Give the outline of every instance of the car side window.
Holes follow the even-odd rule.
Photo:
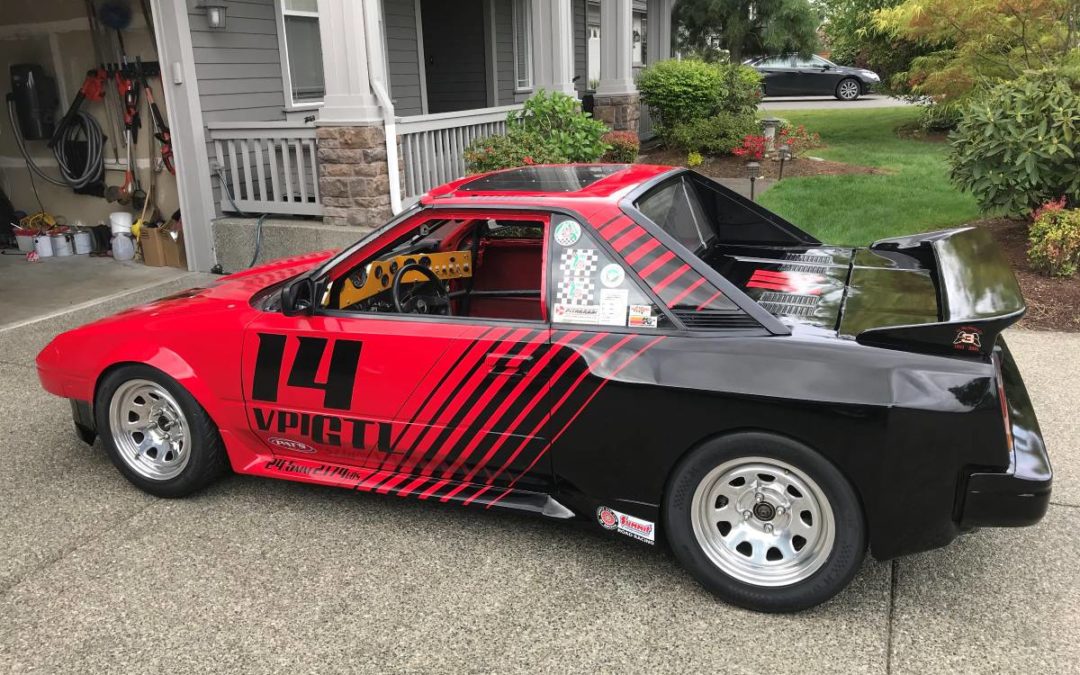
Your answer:
[[[572,218],[554,215],[548,258],[551,319],[554,324],[608,326],[653,329],[667,325],[667,317],[641,288],[632,269],[624,265],[599,246],[593,235],[579,222]]]

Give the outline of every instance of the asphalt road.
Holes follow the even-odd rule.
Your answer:
[[[764,616],[726,606],[702,591],[663,549],[602,537],[590,529],[548,521],[268,480],[231,477],[192,499],[159,501],[126,484],[99,447],[87,448],[73,438],[67,404],[40,391],[30,360],[52,333],[101,311],[87,310],[77,317],[61,317],[0,332],[0,533],[0,672],[352,671],[357,672],[651,672],[800,673],[1075,672],[1080,658],[1080,428],[1072,393],[1080,376],[1080,336],[1011,331],[1010,340],[1035,400],[1057,470],[1054,502],[1040,526],[1017,530],[984,530],[965,537],[947,549],[885,563],[868,560],[850,588],[825,606],[794,616]]]
[[[882,95],[868,95],[851,102],[841,101],[831,96],[765,97],[759,105],[760,110],[841,110],[894,107],[914,105],[906,101]]]

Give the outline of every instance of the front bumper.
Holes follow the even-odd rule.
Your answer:
[[[1046,447],[1029,396],[1018,369],[1003,340],[1000,348],[1001,367],[1010,419],[1013,439],[1013,455],[1011,465],[1006,472],[979,472],[969,476],[965,492],[960,525],[966,528],[986,526],[1025,526],[1035,524],[1045,515],[1049,504],[1052,484],[1052,470]]]

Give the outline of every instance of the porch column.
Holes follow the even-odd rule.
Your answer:
[[[632,0],[604,0],[600,5],[600,64],[601,78],[595,94],[594,115],[614,130],[627,130],[637,132],[639,117],[639,97],[633,77],[632,66]]]
[[[673,0],[648,0],[647,7],[647,63],[651,64],[672,58],[672,22]]]
[[[559,92],[573,96],[577,96],[572,80],[574,75],[573,28],[573,17],[572,0],[532,0],[532,31],[534,48],[534,85],[537,92],[541,89],[551,92]]]
[[[318,112],[317,128],[320,196],[324,205],[324,222],[333,225],[349,225],[371,228],[381,224],[391,215],[390,176],[385,122],[388,116],[392,127],[393,111],[385,95],[386,71],[383,46],[382,5],[381,0],[318,0],[325,85],[324,105]]]

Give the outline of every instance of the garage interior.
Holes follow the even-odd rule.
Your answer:
[[[187,274],[178,197],[167,127],[168,118],[148,0],[5,0],[0,19],[0,73],[5,99],[0,125],[0,279],[6,292],[0,295],[0,326],[116,294],[172,280]]]

